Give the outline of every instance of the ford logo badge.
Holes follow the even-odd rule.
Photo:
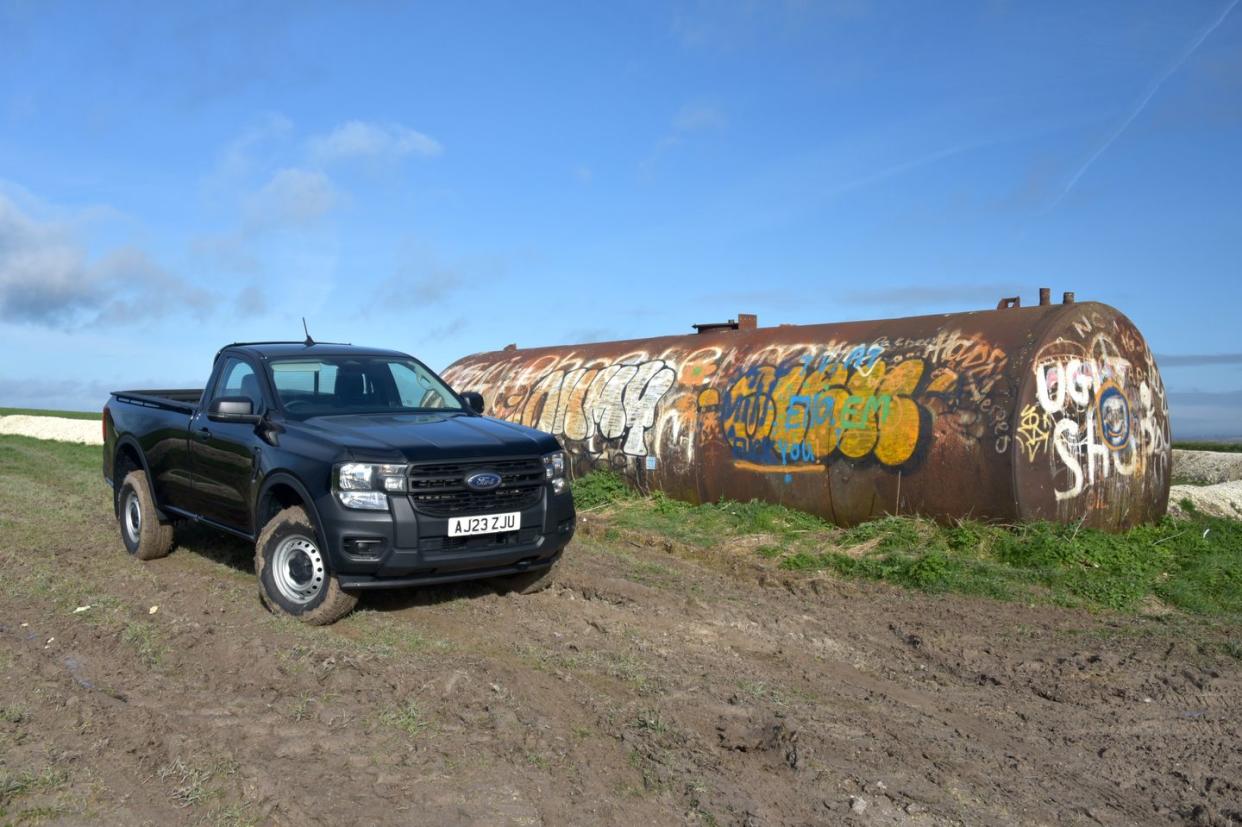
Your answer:
[[[465,479],[466,486],[472,490],[477,491],[490,491],[499,487],[502,481],[501,477],[498,473],[490,471],[480,471],[469,475]]]

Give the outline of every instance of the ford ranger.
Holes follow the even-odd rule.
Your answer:
[[[493,577],[500,590],[527,593],[547,585],[550,570],[575,532],[575,512],[559,442],[547,433],[484,416],[482,396],[455,392],[420,361],[399,352],[310,341],[237,343],[219,350],[205,390],[115,391],[103,411],[103,473],[114,494],[114,507],[125,549],[143,561],[165,556],[173,548],[173,523],[190,520],[253,542],[260,595],[270,609],[312,624],[329,624],[352,610],[361,591]]]

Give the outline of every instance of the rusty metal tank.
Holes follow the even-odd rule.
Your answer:
[[[452,364],[443,375],[457,389],[481,392],[489,414],[551,432],[564,442],[575,476],[603,467],[622,473],[641,489],[657,489],[690,502],[758,499],[802,509],[845,526],[886,514],[919,514],[942,520],[965,518],[1009,522],[1051,520],[1117,531],[1160,518],[1166,510],[1172,471],[1166,392],[1150,350],[1134,324],[1115,308],[1094,302],[1050,304],[1046,288],[1037,307],[1008,298],[995,310],[881,320],[759,328],[751,315],[723,325],[697,325],[695,334],[472,354]]]

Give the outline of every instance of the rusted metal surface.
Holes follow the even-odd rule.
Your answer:
[[[597,468],[614,468],[645,489],[657,489],[692,502],[760,499],[806,510],[844,525],[891,513],[1007,521],[1054,520],[1116,530],[1159,518],[1166,511],[1172,456],[1165,393],[1153,356],[1140,333],[1123,314],[1104,304],[1087,302],[896,319],[798,326],[709,329],[701,333],[617,342],[491,352],[465,357],[443,374],[457,389],[481,392],[489,414],[552,432],[563,440],[576,475]]]

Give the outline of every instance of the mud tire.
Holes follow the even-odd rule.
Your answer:
[[[281,511],[264,526],[256,543],[255,563],[261,601],[273,613],[289,616],[309,625],[329,625],[352,611],[358,602],[357,594],[344,591],[340,586],[339,579],[330,569],[327,555],[322,552],[322,544],[312,521],[302,506],[292,506]],[[274,570],[273,559],[284,543],[308,543],[318,551],[318,562],[311,562],[310,577],[323,580],[315,595],[304,602],[294,601],[282,592],[277,583],[278,574]]]
[[[160,519],[145,472],[141,470],[134,470],[127,474],[116,494],[115,509],[123,543],[127,551],[136,558],[146,561],[166,557],[171,550],[174,540],[174,530],[171,523]]]

